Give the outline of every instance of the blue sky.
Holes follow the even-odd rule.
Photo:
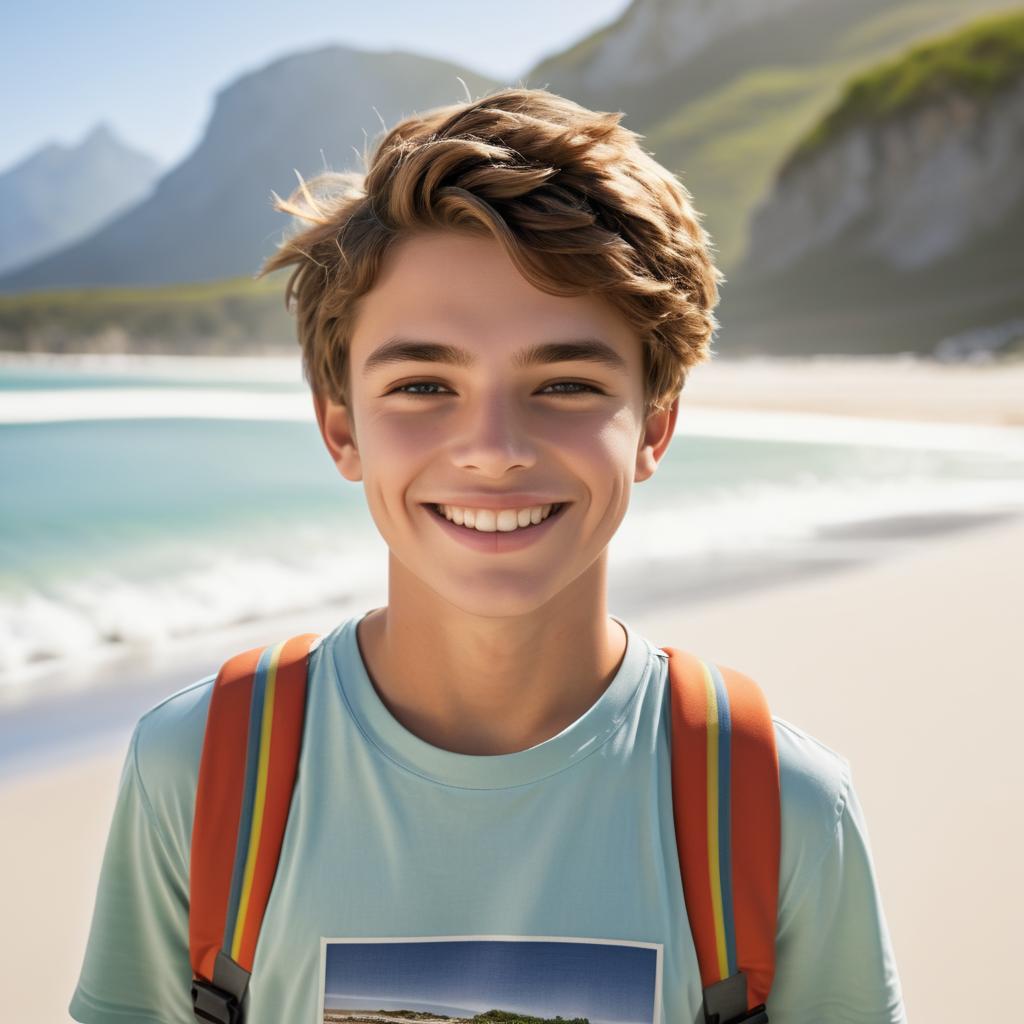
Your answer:
[[[3,131],[0,135],[0,172],[46,142],[77,143],[99,121],[104,119],[125,142],[140,147],[168,165],[182,159],[200,139],[217,90],[242,73],[260,67],[285,54],[338,42],[369,50],[401,49],[449,59],[500,79],[512,80],[536,61],[614,19],[628,4],[628,0],[520,0],[502,3],[477,0],[334,0],[313,0],[291,5],[258,0],[221,2],[96,0],[92,3],[36,0],[6,6],[4,17],[5,56],[0,65],[0,95],[4,96]]]

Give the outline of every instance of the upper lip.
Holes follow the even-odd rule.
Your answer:
[[[520,508],[569,503],[564,499],[532,493],[517,492],[504,494],[470,494],[424,503],[459,507],[497,510],[515,508]]]

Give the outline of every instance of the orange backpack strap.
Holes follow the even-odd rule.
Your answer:
[[[686,652],[665,646],[669,659],[672,750],[672,784],[674,819],[685,902],[700,969],[707,1023],[767,1022],[766,1002],[774,978],[780,844],[780,803],[778,762],[773,721],[765,696],[753,680],[735,670],[704,661]]]
[[[218,1024],[242,1024],[248,1003],[248,986],[257,940],[276,870],[296,776],[304,721],[308,656],[318,635],[302,634],[272,646],[254,648],[228,659],[219,671],[210,699],[198,779],[191,845],[189,934],[193,1005],[197,1019]]]

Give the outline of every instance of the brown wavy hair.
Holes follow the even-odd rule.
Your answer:
[[[413,231],[449,229],[494,236],[523,276],[538,289],[554,295],[602,294],[623,314],[644,342],[645,414],[668,408],[682,390],[690,367],[711,358],[719,284],[725,278],[712,260],[712,244],[683,184],[638,145],[642,136],[621,126],[622,112],[595,112],[544,89],[505,88],[481,98],[410,115],[385,132],[368,159],[363,151],[364,173],[327,171],[299,186],[286,201],[274,193],[274,207],[310,225],[287,236],[256,276],[294,265],[285,290],[285,306],[295,313],[305,379],[315,393],[348,405],[348,344],[360,297],[372,288],[391,244]]]

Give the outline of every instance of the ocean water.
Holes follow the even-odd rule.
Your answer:
[[[31,694],[34,679],[80,661],[160,648],[243,623],[334,605],[354,611],[386,603],[387,549],[366,508],[361,486],[340,477],[321,442],[297,359],[236,360],[127,357],[28,359],[0,359],[0,699]],[[654,589],[665,597],[715,578],[725,565],[770,565],[781,556],[828,560],[870,555],[881,543],[857,527],[897,517],[920,524],[939,517],[1024,513],[1024,431],[1010,428],[933,425],[824,416],[690,409],[683,403],[674,440],[653,479],[634,486],[630,509],[610,548],[609,606],[616,611]]]

